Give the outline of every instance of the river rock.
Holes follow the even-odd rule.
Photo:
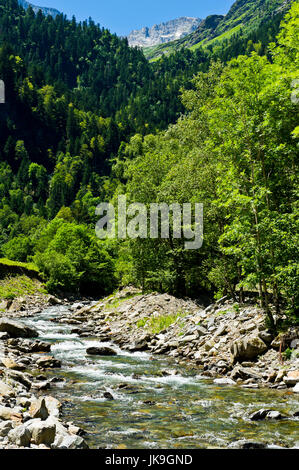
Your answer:
[[[252,441],[241,440],[232,443],[227,447],[234,449],[242,449],[247,450],[251,449],[253,450],[264,449],[268,448],[266,444]]]
[[[90,355],[109,356],[113,356],[117,355],[117,352],[111,348],[107,347],[89,347],[91,348],[87,348],[86,353]]]
[[[219,378],[214,380],[214,383],[218,385],[236,385],[236,382],[233,380],[229,378]]]
[[[14,396],[15,394],[15,392],[11,386],[7,384],[2,381],[0,381],[0,396]]]
[[[45,399],[45,403],[50,416],[59,418],[60,410],[62,406],[61,402],[55,398],[51,396],[46,396]]]
[[[284,383],[289,386],[293,386],[299,383],[299,370],[294,370],[296,371],[290,371],[284,379]]]
[[[22,414],[19,413],[19,410],[12,408],[1,406],[0,407],[0,419],[4,420],[15,421],[21,421],[22,419]]]
[[[12,421],[4,421],[0,422],[0,437],[6,437],[9,433],[14,427],[14,426]]]
[[[0,332],[0,340],[6,340],[10,338],[8,337],[10,337],[8,333],[4,332]]]
[[[23,338],[28,338],[37,337],[38,333],[36,329],[29,327],[18,321],[13,320],[6,318],[2,318],[0,321],[0,332],[4,332],[8,333],[11,337],[16,338],[22,337]]]
[[[14,360],[8,357],[3,357],[5,358],[1,358],[1,361],[4,366],[9,369],[21,371],[26,369],[26,367],[24,365],[16,363]]]
[[[268,413],[272,411],[270,410],[262,409],[260,410],[259,410],[250,415],[249,418],[251,421],[255,421],[264,420],[267,416]]]
[[[47,369],[48,368],[60,368],[61,366],[61,361],[51,356],[44,356],[46,357],[42,357],[36,361],[36,363],[39,367]]]
[[[20,425],[13,429],[9,432],[8,437],[9,441],[19,447],[28,447],[30,446],[31,438],[31,434],[28,428],[24,425]]]
[[[21,384],[28,390],[31,388],[32,380],[32,376],[29,375],[29,374],[18,371],[7,369],[5,372],[6,376],[16,382],[18,382]]]
[[[52,448],[57,449],[87,449],[88,447],[86,443],[83,438],[75,435],[70,435],[67,428],[64,427],[60,421],[56,418],[50,416],[47,421],[49,423],[55,424],[56,428],[56,434],[54,443],[52,444]]]
[[[36,418],[40,418],[42,420],[46,420],[50,414],[46,405],[45,398],[40,398],[31,404],[29,411],[30,416],[34,419]]]
[[[26,422],[27,429],[29,429],[31,436],[32,442],[37,445],[44,444],[47,446],[49,446],[54,442],[56,434],[56,426],[54,423],[47,421],[43,421],[39,419],[34,419],[27,423]]]
[[[240,340],[238,340],[232,343],[231,347],[231,351],[233,358],[234,362],[240,361],[244,361],[254,359],[258,356],[264,353],[267,349],[266,344],[257,336],[250,336]]]
[[[269,413],[268,411],[266,418],[268,419],[279,420],[283,419],[284,416],[279,412],[277,411],[270,411]]]
[[[294,386],[296,387],[293,387],[292,391],[296,393],[299,393],[299,383],[298,383]]]

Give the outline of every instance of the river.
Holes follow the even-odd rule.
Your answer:
[[[26,319],[26,323],[38,329],[40,339],[52,343],[51,353],[62,362],[62,368],[49,371],[48,375],[66,379],[53,385],[50,393],[63,403],[63,421],[72,421],[87,431],[86,440],[90,448],[122,448],[137,449],[142,448],[179,449],[202,448],[225,448],[233,442],[244,439],[271,445],[290,447],[299,445],[299,419],[283,420],[279,421],[269,420],[253,422],[248,419],[250,413],[263,408],[276,410],[290,416],[299,409],[299,397],[288,391],[273,391],[266,389],[245,389],[238,386],[216,386],[213,381],[200,376],[198,371],[188,369],[162,357],[153,358],[148,353],[129,353],[110,343],[100,343],[96,337],[83,338],[71,333],[73,326],[50,321],[69,311],[66,306],[54,306],[46,309],[41,313]],[[86,348],[99,345],[111,345],[118,352],[117,356],[109,357],[87,356]],[[171,375],[163,376],[161,372],[166,368]],[[113,396],[114,400],[103,397],[108,392]]]

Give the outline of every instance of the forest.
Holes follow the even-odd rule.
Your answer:
[[[119,286],[132,284],[150,291],[155,290],[195,298],[205,294],[218,299],[225,295],[241,301],[245,292],[256,292],[272,324],[273,318],[268,304],[273,303],[278,314],[283,307],[292,322],[298,323],[299,296],[298,240],[299,36],[299,2],[293,1],[287,11],[279,12],[246,36],[236,37],[209,48],[181,49],[154,62],[148,62],[141,49],[129,47],[126,39],[119,38],[90,20],[80,23],[61,14],[54,18],[22,9],[16,0],[0,0],[0,78],[5,82],[6,102],[0,105],[0,255],[14,261],[35,263],[44,278],[49,291],[78,292],[99,296],[110,293]],[[172,239],[99,240],[95,235],[96,207],[101,202],[115,202],[120,194],[126,194],[128,202],[151,203],[204,203],[204,243],[200,250],[184,251],[183,240]]]

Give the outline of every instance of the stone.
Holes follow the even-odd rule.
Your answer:
[[[256,358],[260,355],[264,353],[268,349],[266,344],[257,336],[250,336],[240,340],[238,340],[232,343],[231,347],[231,351],[233,358],[234,362],[241,361],[251,360]]]
[[[31,404],[29,411],[30,416],[34,419],[36,418],[40,418],[42,420],[46,420],[50,414],[46,405],[45,398],[40,398]]]
[[[117,352],[111,348],[107,347],[89,347],[91,348],[87,348],[86,353],[89,355],[110,356],[114,356],[117,355]]]
[[[0,340],[5,340],[9,339],[10,336],[9,335],[7,332],[0,332]]]
[[[103,397],[109,400],[114,400],[114,399],[113,395],[109,392],[104,392]]]
[[[47,369],[48,368],[60,368],[61,366],[61,361],[51,356],[44,356],[46,357],[42,357],[36,361],[36,363],[39,367]]]
[[[251,449],[255,450],[262,449],[266,449],[267,447],[267,445],[265,444],[252,441],[249,441],[241,440],[232,443],[227,447],[234,449],[242,449],[247,450]]]
[[[57,439],[54,444],[53,448],[58,449],[88,449],[88,446],[82,437],[74,435],[70,435],[68,434],[64,436]]]
[[[291,371],[284,377],[284,381],[287,386],[293,386],[299,383],[299,370],[294,370],[296,371]]]
[[[13,428],[14,428],[13,423],[14,422],[8,421],[3,421],[1,422],[0,423],[0,437],[6,437]]]
[[[55,297],[56,296],[50,295],[46,298],[48,304],[53,306],[57,305],[61,305],[62,303],[62,301]]]
[[[210,351],[215,345],[214,341],[210,340],[211,341],[207,341],[204,346],[204,347],[206,351]]]
[[[270,411],[271,413],[271,410],[270,410],[263,409],[259,410],[250,415],[249,419],[252,421],[264,420],[267,416]]]
[[[261,340],[266,344],[270,344],[273,338],[272,333],[267,330],[262,330],[264,331],[260,331],[258,335]]]
[[[266,418],[268,419],[279,420],[283,419],[283,417],[281,413],[277,411],[270,411],[269,413],[268,411]]]
[[[24,338],[28,338],[37,337],[38,333],[36,329],[29,327],[18,321],[13,320],[6,318],[2,318],[0,321],[0,332],[4,332],[9,333],[10,337],[17,338],[21,337]]]
[[[41,391],[50,389],[51,386],[49,381],[42,381],[44,382],[40,382],[34,383],[32,384],[32,388]]]
[[[57,417],[58,419],[60,412],[60,408],[61,410],[62,405],[60,401],[53,397],[48,395],[48,396],[45,397],[45,403],[50,416]]]
[[[54,423],[46,421],[42,421],[39,419],[35,419],[25,424],[31,433],[31,438],[33,443],[37,445],[44,444],[50,446],[54,442],[56,434],[56,426]]]
[[[11,386],[7,384],[2,381],[0,381],[0,396],[14,396],[15,394],[15,392]]]
[[[51,447],[54,449],[88,449],[87,445],[83,438],[79,436],[69,434],[68,429],[64,427],[58,419],[53,417],[49,417],[47,421],[49,423],[55,424],[56,428],[56,433],[55,440]]]
[[[17,409],[1,406],[0,407],[0,419],[4,420],[17,421],[21,421],[22,419],[22,415]]]
[[[29,430],[27,429],[25,425],[20,425],[10,431],[8,435],[8,438],[10,442],[20,447],[30,447],[31,438],[31,434]]]
[[[296,387],[293,387],[292,391],[295,393],[299,393],[299,383],[298,383],[294,386]]]
[[[236,382],[229,378],[218,378],[220,379],[215,379],[214,382],[215,384],[220,385],[236,385]]]
[[[8,369],[17,370],[21,371],[26,369],[27,368],[23,365],[16,363],[14,360],[7,357],[5,357],[1,359],[2,364]]]

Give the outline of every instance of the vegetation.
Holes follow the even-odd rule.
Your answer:
[[[15,0],[0,0],[0,76],[6,87],[6,104],[0,104],[0,255],[17,263],[34,263],[46,281],[48,290],[74,291],[99,295],[111,293],[117,286],[132,283],[144,288],[197,297],[208,292],[218,298],[224,294],[241,301],[245,290],[257,290],[260,301],[273,324],[269,303],[273,300],[278,314],[283,304],[291,318],[298,322],[299,299],[298,294],[298,107],[294,89],[299,69],[299,3],[293,2],[289,13],[279,7],[282,1],[252,2],[237,0],[226,19],[207,19],[206,26],[213,24],[214,33],[191,44],[194,50],[181,49],[150,64],[141,51],[91,21],[80,23],[58,15],[55,19],[23,10]],[[174,239],[98,240],[94,230],[96,220],[95,209],[100,202],[115,202],[118,195],[125,193],[129,202],[204,203],[204,244],[200,250],[184,250],[184,240]],[[278,36],[279,24],[285,14]]]
[[[0,280],[0,300],[12,300],[18,297],[40,293],[45,293],[47,292],[43,285],[37,280],[28,277],[24,275],[17,276],[11,276],[4,279]]]

